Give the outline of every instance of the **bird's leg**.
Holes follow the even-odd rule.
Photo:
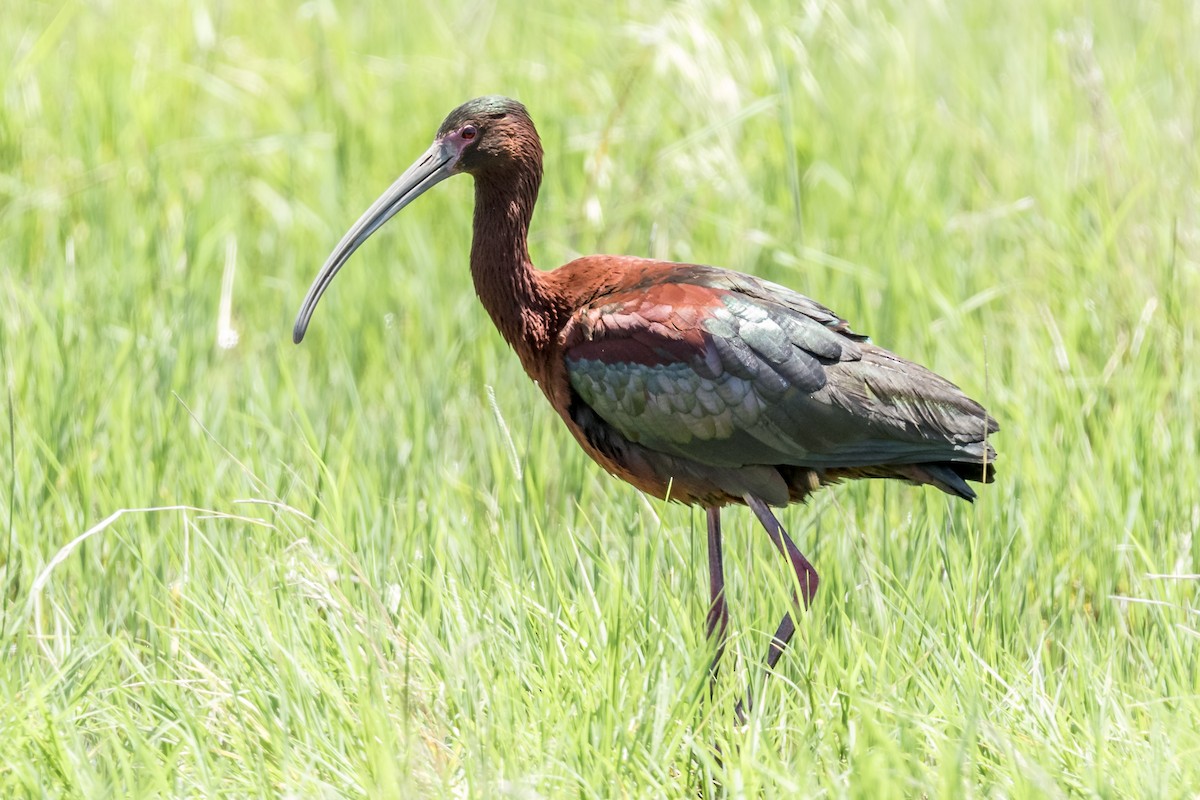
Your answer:
[[[728,612],[725,598],[722,544],[719,507],[709,507],[707,513],[708,553],[710,580],[710,605],[707,616],[706,636],[710,641],[716,635],[717,641],[716,651],[710,666],[710,695],[715,689],[715,684],[719,662],[724,652],[728,622]]]
[[[806,609],[810,606],[819,582],[817,571],[799,550],[769,507],[755,496],[747,494],[745,500],[765,529],[772,543],[788,562],[795,574],[801,598]],[[788,612],[784,616],[771,640],[767,655],[765,669],[767,673],[773,670],[795,632],[795,622],[792,613]],[[736,711],[740,720],[743,716],[740,702]],[[792,604],[797,605],[797,594],[793,591]],[[747,709],[751,706],[752,700],[748,694],[746,702]]]

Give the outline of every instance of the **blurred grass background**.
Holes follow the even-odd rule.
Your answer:
[[[613,797],[776,796],[899,797],[1179,797],[1200,787],[1199,325],[1200,279],[1200,10],[1194,2],[854,2],[424,3],[8,2],[0,26],[0,505],[3,660],[0,672],[0,793],[6,796]],[[791,586],[749,513],[727,514],[733,641],[716,704],[706,702],[704,515],[645,499],[585,460],[479,309],[466,271],[472,186],[460,178],[421,199],[358,254],[321,305],[303,348],[290,344],[291,321],[306,288],[338,236],[427,143],[452,106],[481,93],[509,93],[530,107],[548,155],[531,248],[543,268],[595,251],[721,264],[790,285],[829,305],[878,342],[951,377],[1001,420],[999,478],[972,508],[929,490],[862,484],[829,490],[783,518],[824,577],[818,599],[744,731],[732,727],[732,704],[756,667]]]

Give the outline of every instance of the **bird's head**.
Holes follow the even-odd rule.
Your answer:
[[[297,316],[293,332],[293,341],[299,343],[303,338],[316,305],[333,278],[354,252],[376,231],[402,209],[434,185],[458,173],[468,173],[477,177],[493,171],[504,171],[523,159],[535,162],[537,175],[540,179],[541,147],[534,125],[522,103],[503,96],[484,96],[467,102],[452,111],[442,123],[430,148],[409,167],[367,210],[343,237],[327,259],[310,288]]]
[[[528,158],[536,154],[540,163],[541,147],[532,121],[522,103],[503,96],[486,96],[469,101],[450,113],[439,128],[434,144],[441,143],[450,157],[456,156],[452,172],[465,172],[475,175],[488,170],[509,165],[515,161]]]

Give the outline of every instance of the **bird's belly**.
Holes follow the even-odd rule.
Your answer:
[[[663,452],[631,441],[602,419],[587,405],[576,402],[560,415],[586,453],[608,472],[654,497],[690,505],[719,506],[744,502],[745,494],[752,494],[772,505],[781,506],[800,500],[819,484],[815,474],[801,468],[794,469],[793,479],[785,479],[777,467],[765,465],[718,466]]]

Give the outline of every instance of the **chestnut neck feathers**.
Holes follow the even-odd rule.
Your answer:
[[[537,133],[522,106],[519,113],[509,113],[502,119],[494,120],[485,135],[494,143],[485,157],[470,166],[469,171],[475,179],[474,227],[470,263],[476,293],[506,341],[515,349],[529,372],[535,354],[549,345],[565,320],[567,306],[554,290],[547,275],[534,267],[528,253],[527,236],[542,176],[542,150]]]

